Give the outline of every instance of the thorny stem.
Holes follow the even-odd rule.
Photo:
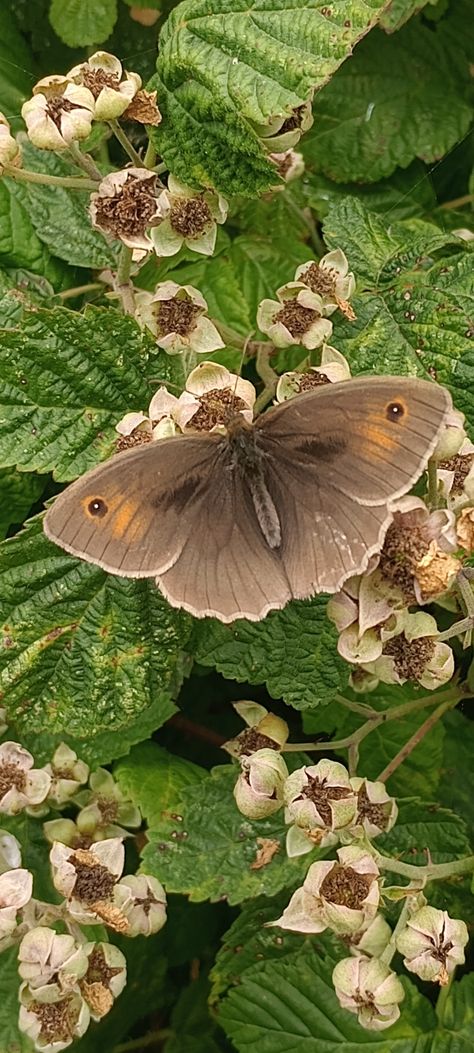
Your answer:
[[[270,364],[270,357],[274,350],[273,344],[269,343],[260,343],[257,351],[256,360],[256,369],[259,376],[264,382],[264,388],[256,400],[254,408],[255,415],[257,415],[268,403],[274,396],[279,377]]]
[[[443,642],[456,636],[460,636],[469,630],[473,628],[473,618],[469,616],[456,622],[448,629],[439,634],[437,638],[437,642]]]
[[[447,701],[438,706],[436,710],[430,715],[410,738],[386,767],[377,777],[377,781],[385,782],[409,755],[447,711],[455,705],[458,700]]]
[[[121,127],[117,120],[110,120],[108,123],[115,136],[120,143],[125,152],[135,165],[142,168],[144,167],[144,162],[133,146],[128,137]]]
[[[367,705],[346,698],[339,694],[335,694],[335,701],[349,710],[359,714],[367,718],[371,717],[371,718],[379,716],[379,712]]]
[[[457,860],[452,860],[446,863],[438,864],[429,863],[425,866],[417,866],[413,864],[406,863],[401,860],[384,856],[374,850],[374,858],[379,868],[406,877],[411,880],[421,882],[436,880],[441,880],[455,876],[474,872],[474,855]]]
[[[88,179],[77,177],[63,177],[55,176],[44,173],[39,173],[30,171],[6,164],[2,166],[4,175],[20,181],[53,186],[58,187],[65,187],[71,189],[79,189],[87,191],[96,190],[97,184]]]
[[[133,251],[129,246],[122,245],[115,279],[115,290],[119,295],[122,301],[123,308],[125,313],[133,316],[135,313],[135,303],[133,290],[133,286],[130,280],[130,270],[132,261]]]
[[[428,695],[421,698],[384,711],[376,713],[368,718],[356,731],[343,739],[314,742],[286,743],[281,750],[285,752],[315,752],[332,751],[357,745],[374,730],[382,724],[395,719],[401,719],[405,716],[440,701],[446,709],[453,707],[462,697],[462,693],[457,687],[435,695]]]
[[[431,508],[434,509],[438,508],[439,502],[438,486],[437,463],[434,458],[430,458],[427,468],[428,476],[428,503]]]
[[[100,283],[94,282],[64,290],[56,295],[63,301],[65,300],[81,296],[90,292],[94,292],[105,287]]]
[[[74,164],[86,172],[89,177],[97,182],[101,181],[103,177],[102,174],[95,164],[91,156],[87,154],[83,154],[76,142],[72,142],[69,147],[69,153]]]
[[[468,579],[464,572],[460,571],[461,572],[457,575],[456,584],[464,602],[467,614],[471,619],[474,618],[474,595]]]

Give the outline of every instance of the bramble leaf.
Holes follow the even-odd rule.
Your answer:
[[[113,30],[117,16],[117,0],[71,0],[52,0],[50,11],[50,21],[56,33],[69,47],[75,47],[98,44],[106,40]]]
[[[314,105],[314,125],[305,152],[318,169],[335,181],[373,182],[391,174],[397,166],[405,167],[417,157],[426,162],[436,161],[468,132],[472,117],[472,105],[469,99],[469,67],[467,59],[444,33],[442,24],[432,31],[415,19],[392,37],[376,29],[357,48],[353,57],[317,96]]]
[[[34,64],[33,56],[24,38],[18,30],[11,11],[8,10],[6,5],[2,5],[0,12],[0,109],[7,117],[12,127],[16,130],[22,126],[20,114],[22,105],[31,94],[31,89],[35,81]]]
[[[282,697],[287,703],[301,710],[328,703],[347,682],[349,669],[336,652],[337,634],[326,616],[327,597],[318,596],[308,601],[293,601],[281,611],[272,612],[260,623],[238,621],[229,626],[208,618],[195,626],[194,642],[196,659],[205,666],[213,666],[227,678],[254,684],[265,683],[272,698]]]
[[[157,75],[150,84],[158,90],[163,119],[161,126],[152,130],[152,137],[170,170],[185,183],[214,186],[224,193],[254,196],[275,183],[274,168],[268,160],[255,127],[269,124],[275,118],[292,120],[296,111],[326,82],[349,54],[355,42],[367,33],[378,17],[382,5],[375,0],[334,0],[329,9],[318,0],[298,0],[291,5],[270,0],[255,0],[245,9],[233,0],[214,0],[210,4],[201,0],[184,0],[170,15],[161,33]]]
[[[117,578],[70,556],[49,542],[43,534],[41,517],[36,518],[18,535],[0,545],[0,622],[3,628],[3,645],[0,650],[0,687],[3,701],[17,730],[57,733],[65,731],[79,741],[132,724],[150,706],[155,705],[154,727],[161,725],[173,712],[172,696],[176,691],[182,675],[182,653],[189,631],[189,618],[166,604],[152,583]]]

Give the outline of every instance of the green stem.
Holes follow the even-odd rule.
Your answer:
[[[301,751],[316,752],[331,751],[350,747],[357,745],[374,730],[382,724],[395,719],[400,719],[429,705],[433,705],[437,702],[442,702],[445,709],[452,708],[462,697],[462,692],[458,688],[434,695],[428,695],[416,700],[393,707],[381,713],[376,713],[350,735],[342,739],[317,742],[286,743],[281,750],[287,752],[297,752]]]
[[[103,284],[92,282],[65,290],[57,294],[59,299],[66,300],[78,297],[104,288]]]
[[[256,358],[256,369],[259,376],[264,383],[264,388],[256,400],[254,408],[255,415],[257,415],[268,403],[274,396],[279,378],[278,374],[271,367],[269,359],[274,350],[273,343],[259,343]]]
[[[334,699],[335,701],[349,710],[367,718],[365,719],[378,717],[380,715],[378,711],[367,705],[346,698],[339,694],[335,694]]]
[[[442,203],[439,208],[446,209],[456,209],[460,208],[465,205],[470,203],[474,203],[474,194],[467,194],[447,202]]]
[[[133,146],[128,137],[121,127],[117,120],[110,120],[108,123],[115,136],[130,159],[131,159],[135,166],[142,168],[144,167],[144,162]]]
[[[134,316],[135,312],[135,304],[133,286],[130,280],[130,272],[133,254],[133,250],[126,245],[122,245],[115,280],[115,290],[119,295],[122,301],[123,309],[126,314]]]
[[[173,1037],[176,1033],[170,1028],[163,1028],[147,1034],[147,1035],[120,1043],[116,1045],[112,1048],[112,1053],[129,1053],[129,1051],[138,1050],[149,1046],[161,1044],[166,1040]]]
[[[435,1010],[438,1021],[443,1026],[445,1019],[445,1011],[450,997],[451,987],[454,980],[455,973],[454,972],[449,975],[448,983],[444,986],[440,987],[439,994],[435,1006]]]
[[[465,606],[468,617],[474,618],[474,595],[468,579],[462,570],[457,576],[456,583]]]
[[[379,868],[399,875],[418,882],[448,879],[456,875],[468,874],[474,871],[474,856],[471,856],[441,864],[428,864],[424,866],[417,866],[413,864],[405,863],[401,860],[384,856],[374,850],[374,858]]]
[[[71,189],[78,189],[88,191],[97,189],[97,183],[85,178],[73,177],[62,177],[50,175],[43,173],[37,173],[5,164],[3,168],[2,174],[18,181],[27,182],[35,184],[49,185],[55,187],[63,187]]]
[[[447,710],[451,709],[457,703],[458,699],[442,703],[423,723],[404,745],[391,761],[377,777],[377,781],[386,782],[400,765],[410,754],[441,718]]]
[[[443,642],[451,638],[462,635],[466,632],[473,628],[473,619],[471,615],[456,622],[448,629],[439,634],[437,638],[437,642]]]
[[[383,951],[379,956],[380,960],[389,967],[393,957],[396,952],[396,941],[399,934],[405,926],[407,920],[414,910],[413,897],[408,896],[404,902],[398,919],[396,925],[386,946]]]
[[[162,162],[154,166],[153,171],[158,175],[160,175],[168,171],[168,167],[166,163]]]
[[[439,501],[437,467],[437,462],[432,457],[428,462],[427,470],[428,472],[428,503],[431,509],[438,509]]]
[[[69,153],[74,164],[85,172],[89,177],[97,182],[101,181],[103,177],[102,174],[95,164],[91,156],[87,154],[83,154],[76,142],[72,142],[69,147]]]
[[[359,746],[357,743],[353,743],[348,749],[348,767],[349,775],[352,777],[356,775],[359,758]]]
[[[156,150],[151,140],[149,140],[143,161],[144,167],[151,169],[153,169],[156,163],[157,155]]]

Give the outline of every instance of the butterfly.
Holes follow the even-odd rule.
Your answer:
[[[268,410],[249,425],[240,414],[230,419],[226,434],[189,432],[118,453],[64,489],[47,512],[44,523],[45,535],[68,552],[121,577],[152,577],[169,603],[198,617],[213,616],[226,623],[242,617],[256,622],[294,598],[302,599],[319,592],[335,593],[350,576],[363,572],[373,554],[379,552],[392,517],[391,504],[410,489],[428,463],[451,407],[451,397],[445,388],[426,380],[385,376],[361,377],[319,387]]]

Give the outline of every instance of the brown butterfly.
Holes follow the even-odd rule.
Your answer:
[[[210,615],[228,623],[239,617],[255,621],[294,598],[305,598],[317,592],[336,592],[347,578],[364,571],[371,555],[379,551],[391,518],[391,503],[409,490],[427,464],[452,404],[447,390],[429,381],[396,377],[362,377],[317,388],[269,410],[251,426],[238,415],[229,423],[227,434],[195,433],[169,438],[120,453],[83,476],[61,493],[46,515],[44,528],[48,537],[69,552],[124,577],[155,577],[159,588],[170,603],[198,617]]]

